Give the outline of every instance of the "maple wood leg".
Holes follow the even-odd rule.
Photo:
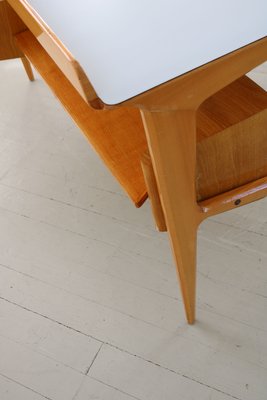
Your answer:
[[[195,178],[196,158],[196,136],[195,111],[189,110],[175,110],[158,112],[142,111],[142,115],[153,165],[164,212],[173,252],[177,267],[178,275],[180,279],[181,288],[187,319],[190,324],[194,323],[195,317],[196,275],[196,250],[197,230],[199,219],[200,210],[196,202]]]
[[[25,56],[21,57],[21,59],[22,62],[28,77],[30,81],[34,81],[34,77],[31,65],[27,58]]]

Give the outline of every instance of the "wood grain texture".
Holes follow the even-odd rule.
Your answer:
[[[238,79],[219,91],[202,103],[197,112],[197,126],[198,142],[203,140],[247,119],[267,108],[267,95],[265,90],[245,75]]]
[[[197,132],[198,136],[197,153],[197,199],[201,201],[263,177],[267,175],[267,93],[247,77],[242,77],[211,97],[202,104],[197,113]]]
[[[139,159],[147,147],[146,140],[139,111],[134,109],[124,109],[101,111],[94,110],[86,103],[46,52],[31,33],[28,31],[22,33],[17,36],[17,40],[20,47],[59,99],[68,112],[77,124],[114,175],[137,206],[141,205],[147,197],[147,193]]]
[[[23,55],[21,51],[17,47],[13,37],[13,32],[15,27],[22,28],[22,26],[18,26],[19,23],[18,20],[10,8],[6,1],[1,1],[0,4],[0,60],[10,59],[15,58],[21,57]]]

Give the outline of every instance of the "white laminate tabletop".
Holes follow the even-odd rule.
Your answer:
[[[117,104],[206,63],[263,37],[267,35],[267,0],[74,0],[27,0],[73,55],[81,64],[99,97],[107,104]]]

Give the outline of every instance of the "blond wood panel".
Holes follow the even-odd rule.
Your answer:
[[[9,8],[6,1],[1,1],[0,4],[0,60],[10,59],[20,57],[22,56],[22,54],[15,44],[12,32],[12,28],[16,22],[16,18],[12,12]],[[12,24],[9,22],[12,18]]]
[[[197,151],[197,200],[203,200],[227,191],[267,175],[267,93],[248,78],[243,77],[222,90],[203,103],[197,113],[198,140]]]
[[[147,197],[146,188],[140,164],[140,158],[147,147],[145,135],[139,111],[134,109],[121,109],[106,111],[100,111],[94,110],[86,103],[60,70],[55,63],[34,37],[31,32],[27,31],[17,35],[17,41],[19,46],[53,91],[71,116],[89,140],[95,149],[111,171],[121,184],[137,206],[141,205]]]
[[[209,98],[203,103],[202,103],[197,112],[198,141],[200,141],[234,125],[242,121],[267,108],[267,96],[266,91],[246,76],[242,76]]]
[[[93,88],[84,72],[79,64],[61,42],[38,15],[29,5],[25,0],[7,0],[11,7],[14,9],[21,19],[42,45],[58,66],[70,81],[83,98],[88,102],[92,102],[94,105],[99,103],[94,101],[97,97]]]
[[[228,129],[199,143],[197,147],[198,171],[197,176],[198,196],[198,200],[203,200],[232,189],[267,175],[267,109]]]

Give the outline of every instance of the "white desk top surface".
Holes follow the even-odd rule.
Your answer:
[[[28,2],[37,12],[79,62],[85,71],[99,97],[107,104],[116,104],[121,102],[252,42],[267,35],[267,0],[77,0],[73,1],[59,0],[28,0]]]

